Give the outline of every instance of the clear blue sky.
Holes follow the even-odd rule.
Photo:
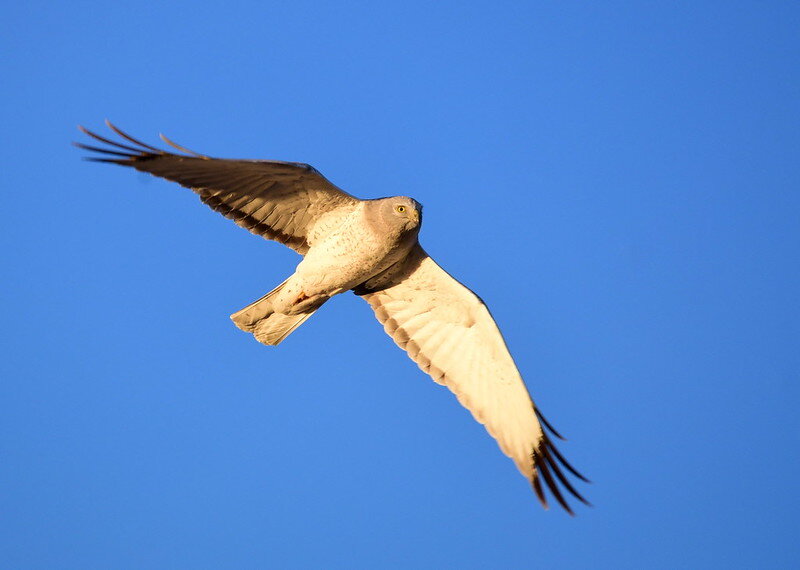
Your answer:
[[[0,392],[0,566],[11,568],[429,567],[486,568],[783,568],[798,564],[800,450],[800,4],[795,2],[217,3],[199,1],[160,6],[113,2],[6,2],[0,10],[2,98],[3,326]],[[358,197],[410,194],[426,206],[421,241],[435,258],[488,301],[536,400],[568,441],[560,449],[595,482],[582,488],[596,506],[573,517],[540,509],[527,483],[449,392],[428,380],[385,335],[364,302],[349,293],[328,304],[278,349],[263,347],[231,325],[227,315],[262,295],[289,274],[299,258],[283,246],[263,241],[207,209],[186,189],[130,170],[80,161],[76,124],[99,129],[105,117],[152,143],[160,132],[211,156],[307,161]]]

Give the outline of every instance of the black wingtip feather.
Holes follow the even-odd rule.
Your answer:
[[[208,160],[209,157],[196,152],[189,149],[171,140],[164,134],[160,133],[159,136],[162,140],[177,150],[196,156],[196,157]]]
[[[131,161],[123,159],[102,158],[96,157],[82,157],[82,160],[92,162],[106,163],[110,163],[129,166]]]
[[[139,146],[150,150],[156,153],[160,154],[164,154],[163,150],[145,143],[133,137],[120,129],[114,125],[106,118],[105,123],[107,127],[121,137]]]
[[[539,501],[542,506],[545,510],[549,510],[549,506],[543,491],[539,477],[538,471],[534,470],[534,472],[531,481],[532,486]]]
[[[93,146],[78,142],[72,142],[73,146],[86,150],[107,154],[126,157],[129,158],[133,155],[129,154],[131,153],[115,151],[110,149]]]
[[[531,482],[540,502],[546,507],[546,500],[543,496],[542,479],[549,491],[564,510],[574,517],[574,512],[567,503],[561,487],[583,504],[591,506],[590,502],[584,497],[580,493],[567,478],[561,467],[583,482],[590,483],[588,479],[576,470],[563,456],[548,435],[548,430],[555,437],[564,440],[538,409],[534,407],[534,411],[541,424],[541,438],[536,448],[532,450],[531,456],[533,471]]]
[[[575,469],[563,456],[553,442],[548,440],[547,445],[548,450],[552,452],[555,456],[558,461],[571,473],[576,477],[585,482],[591,484],[591,481]]]
[[[107,138],[97,134],[79,125],[79,129],[85,134],[99,141],[130,152],[133,153],[138,154],[142,152],[142,148],[135,148]]]
[[[544,448],[544,454],[545,460],[556,477],[567,490],[576,498],[587,506],[592,506],[572,485],[561,470],[558,464],[550,454],[548,449]]]
[[[564,498],[558,486],[551,473],[546,460],[539,460],[541,456],[535,452],[534,459],[550,491],[556,500],[564,510],[572,516],[574,516],[574,513],[569,505]]]
[[[167,156],[180,156],[185,157],[185,155],[177,155],[150,145],[136,139],[106,120],[107,126],[120,137],[136,146],[132,146],[100,135],[80,125],[77,126],[81,132],[94,139],[109,146],[107,147],[95,146],[77,142],[73,142],[74,146],[106,156],[96,157],[87,157],[86,161],[112,163],[128,166],[135,166],[135,164]],[[194,154],[193,152],[178,145],[179,150]],[[121,158],[108,158],[109,155]]]
[[[566,441],[566,438],[561,435],[550,423],[540,411],[534,405],[534,410],[536,415],[539,420],[554,436],[563,441]]]

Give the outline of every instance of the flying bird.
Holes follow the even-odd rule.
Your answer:
[[[336,187],[310,165],[283,161],[218,159],[196,153],[160,135],[176,152],[169,152],[139,141],[106,121],[119,140],[103,137],[84,128],[78,128],[104,146],[75,143],[78,147],[97,153],[87,160],[123,165],[173,181],[194,191],[205,204],[256,235],[283,243],[304,257],[292,275],[263,297],[231,315],[234,324],[266,345],[278,345],[334,295],[351,290],[369,303],[386,332],[434,382],[447,386],[492,436],[530,482],[542,506],[548,507],[544,486],[567,512],[574,514],[564,495],[568,493],[588,505],[564,473],[589,482],[563,458],[550,436],[563,439],[535,406],[490,312],[480,298],[441,268],[417,242],[422,220],[422,204],[406,196],[361,200]]]

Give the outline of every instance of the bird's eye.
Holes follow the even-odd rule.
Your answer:
[[[395,208],[398,213],[403,213],[406,211],[406,207],[403,205],[397,205]]]

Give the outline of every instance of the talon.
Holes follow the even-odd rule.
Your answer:
[[[301,290],[301,292],[297,298],[294,302],[293,305],[297,305],[304,301],[309,299],[310,297],[303,292]]]

